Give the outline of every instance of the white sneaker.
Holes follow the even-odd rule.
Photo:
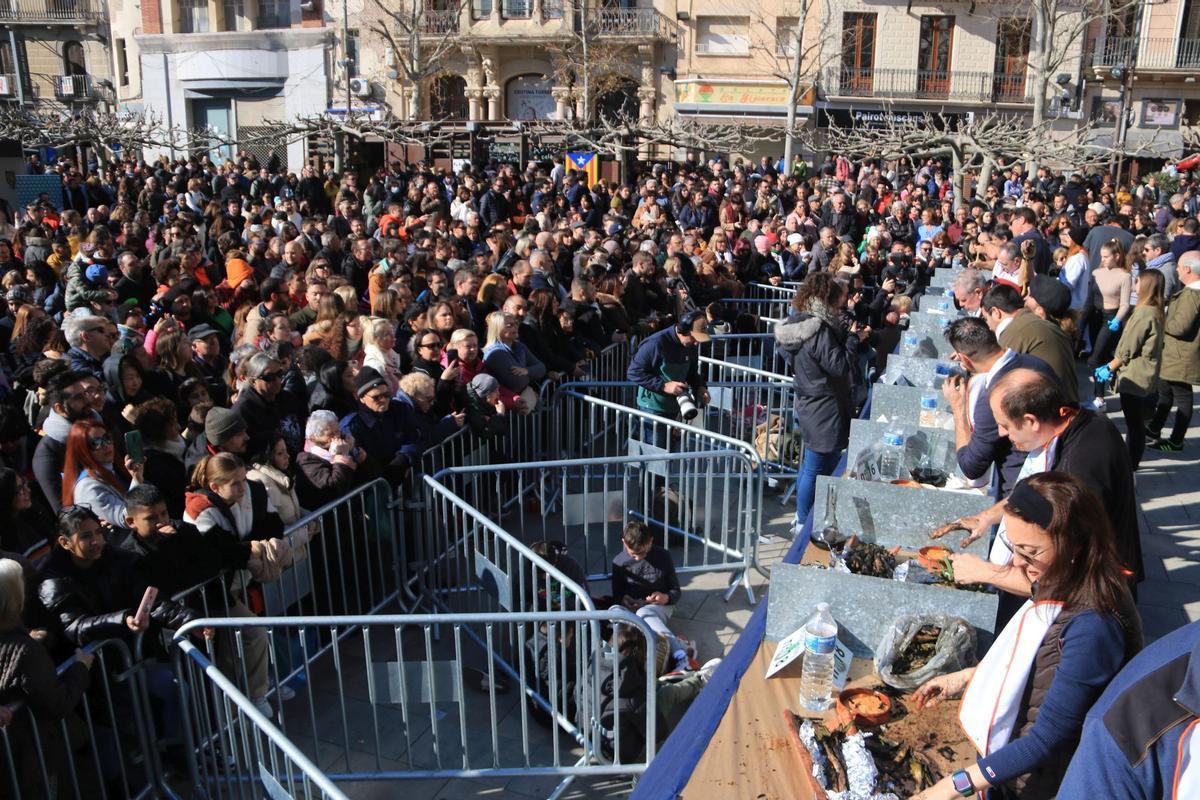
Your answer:
[[[254,705],[257,711],[267,718],[270,719],[274,717],[275,713],[274,709],[266,698],[267,697],[261,697],[257,698],[252,698],[251,701]]]
[[[1097,397],[1092,400],[1090,404],[1091,408],[1097,411],[1106,411],[1106,403],[1105,398]]]
[[[276,689],[277,698],[282,702],[288,702],[295,698],[296,692],[286,684],[279,684]]]

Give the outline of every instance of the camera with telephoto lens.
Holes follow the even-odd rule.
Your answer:
[[[680,409],[681,418],[685,421],[690,421],[696,417],[700,411],[690,390],[675,397]]]

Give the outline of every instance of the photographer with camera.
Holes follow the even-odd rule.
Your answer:
[[[627,379],[638,384],[636,402],[639,410],[672,420],[692,420],[709,401],[709,392],[699,369],[697,345],[711,340],[711,332],[706,312],[701,309],[684,314],[676,324],[650,336],[641,344],[631,361],[627,371]],[[667,446],[661,431],[654,444],[660,447]]]

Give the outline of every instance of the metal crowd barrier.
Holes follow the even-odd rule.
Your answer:
[[[700,346],[700,352],[713,359],[769,371],[783,367],[786,362],[776,359],[776,346],[773,332],[747,334],[715,334],[709,343]]]
[[[735,531],[726,531],[716,540],[726,551],[726,559],[718,564],[702,562],[706,568],[735,569],[735,579],[728,596],[740,581],[753,601],[745,566],[758,567],[757,545],[762,523],[764,464],[752,444],[723,434],[598,398],[592,394],[594,384],[580,383],[563,385],[556,394],[554,428],[558,433],[561,447],[558,458],[575,460],[622,456],[659,456],[666,453],[699,454],[717,451],[733,451],[744,455],[744,464],[732,465],[722,476],[725,488],[735,487],[735,494],[742,498],[745,520]],[[692,501],[676,497],[671,491],[669,474],[666,487],[652,487],[656,493],[664,493],[661,503]],[[686,474],[697,475],[704,471],[694,471]],[[705,542],[715,541],[706,537]]]
[[[577,775],[635,775],[645,770],[656,750],[656,697],[659,660],[652,629],[626,609],[596,611],[265,618],[254,623],[301,641],[318,637],[322,631],[344,628],[348,633],[305,664],[309,674],[326,676],[333,685],[324,691],[309,681],[281,711],[276,722],[261,716],[240,690],[188,636],[206,626],[235,631],[250,624],[242,619],[195,620],[178,631],[176,659],[188,710],[187,734],[194,756],[193,784],[209,796],[288,796],[315,788],[325,797],[341,798],[338,784],[425,778],[545,777],[555,796]],[[611,643],[629,637],[645,651],[645,680],[634,687],[619,687],[622,698],[645,698],[641,714],[602,702],[601,687],[607,677],[619,674],[619,658]],[[560,648],[570,656],[561,660],[545,653]],[[519,643],[518,650],[505,650],[507,642]],[[280,669],[272,650],[272,671]],[[482,664],[482,677],[470,664]],[[271,793],[276,786],[292,794]],[[559,734],[571,736],[566,747]]]
[[[794,481],[801,465],[802,443],[795,422],[795,389],[792,377],[701,356],[700,368],[709,385],[711,400],[706,411],[706,427],[752,445],[762,461],[766,474],[773,479]]]
[[[456,467],[422,479],[425,497],[422,527],[414,543],[417,556],[412,579],[414,591],[433,608],[447,612],[478,613],[549,610],[596,611],[586,587],[530,548],[529,544],[505,531],[481,509],[489,507],[496,516],[509,505],[504,499],[510,491],[524,497],[519,481],[506,481],[504,471],[512,466]],[[503,486],[496,504],[481,484],[445,486],[441,481],[443,475],[471,468],[495,478],[496,486]]]
[[[200,632],[202,626],[236,629],[246,624],[244,620],[212,619],[187,624],[175,635],[175,672],[185,678],[180,685],[180,695],[186,712],[184,731],[188,744],[190,775],[194,789],[200,797],[245,797],[349,799],[288,736],[268,720],[238,688],[187,636]]]
[[[22,800],[49,798],[73,798],[77,800],[137,798],[159,796],[165,791],[157,746],[173,744],[183,753],[182,742],[158,741],[153,733],[151,707],[143,679],[145,670],[167,670],[156,662],[133,663],[129,647],[121,640],[105,640],[83,648],[96,657],[90,671],[90,685],[75,708],[52,708],[18,703],[9,707],[14,716],[8,725],[0,728],[0,796]],[[57,668],[58,676],[66,672],[78,659],[73,656]],[[162,691],[169,676],[158,672],[155,686]],[[170,686],[167,701],[176,702],[174,686]]]
[[[758,466],[743,448],[669,453],[653,448],[643,454],[450,469],[430,480],[450,495],[469,497],[477,512],[497,520],[512,540],[559,542],[575,569],[583,573],[576,596],[587,593],[586,580],[609,580],[613,558],[623,550],[622,533],[628,521],[642,521],[654,532],[656,542],[672,552],[677,573],[731,572],[727,600],[739,586],[745,589],[750,602],[754,602],[748,579],[749,569],[754,566],[761,519],[761,484]],[[507,501],[512,492],[523,492],[534,501],[514,506]]]
[[[790,304],[802,282],[793,282],[785,281],[777,285],[758,283],[752,283],[746,286],[744,296],[750,299],[786,300]]]

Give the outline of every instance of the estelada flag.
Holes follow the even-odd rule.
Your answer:
[[[596,184],[599,179],[599,166],[600,160],[596,153],[569,153],[568,158],[572,168],[584,173],[586,177],[586,185],[589,190]]]

